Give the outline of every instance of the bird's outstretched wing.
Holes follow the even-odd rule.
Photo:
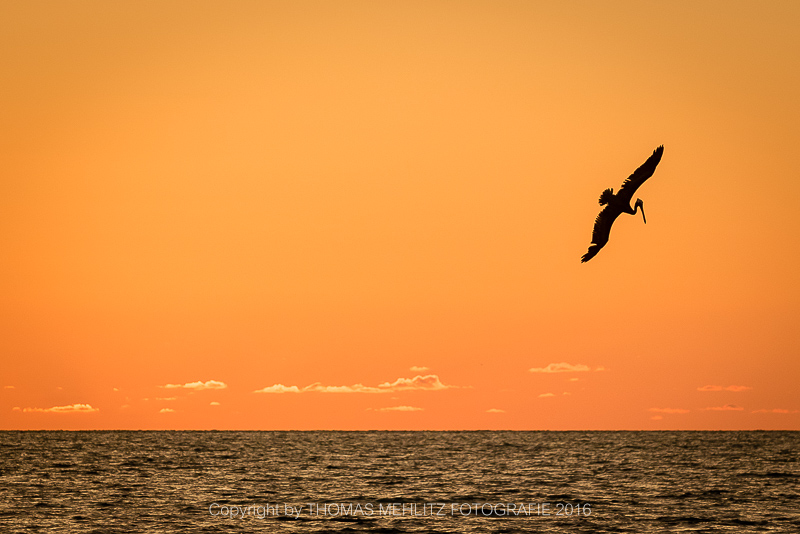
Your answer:
[[[581,262],[587,262],[597,254],[605,245],[608,242],[611,228],[614,222],[621,212],[608,204],[598,215],[595,221],[592,236],[592,242],[586,254],[582,255]]]
[[[663,151],[663,145],[655,149],[652,155],[635,171],[624,182],[616,194],[617,198],[629,205],[635,192],[648,178],[652,176],[656,168],[662,157]]]

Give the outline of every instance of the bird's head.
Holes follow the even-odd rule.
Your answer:
[[[643,218],[644,223],[646,224],[646,220],[644,210],[643,202],[642,200],[637,198],[635,202],[635,209],[637,208],[641,208],[641,210]]]

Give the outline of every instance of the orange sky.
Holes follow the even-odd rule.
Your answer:
[[[192,2],[5,2],[0,9],[0,174],[4,188],[0,197],[0,429],[800,429],[800,328],[800,237],[797,147],[800,143],[800,2],[443,2]],[[582,264],[602,189],[616,187],[662,143],[666,152],[654,176],[639,189],[649,223],[624,215],[617,220],[609,243],[592,262]]]

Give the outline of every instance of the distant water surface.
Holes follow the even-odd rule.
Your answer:
[[[26,432],[0,431],[0,532],[82,532],[113,533],[150,532],[288,532],[473,533],[550,532],[554,533],[655,532],[800,532],[800,432],[179,432],[119,431],[97,432]]]

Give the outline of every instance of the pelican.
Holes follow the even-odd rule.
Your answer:
[[[615,195],[610,187],[603,191],[599,199],[599,204],[604,207],[596,218],[592,235],[592,242],[586,254],[582,255],[581,262],[587,262],[597,254],[608,242],[611,228],[617,217],[622,213],[636,215],[638,208],[641,208],[644,223],[647,224],[642,200],[637,198],[633,208],[630,207],[630,202],[636,190],[650,177],[654,174],[656,167],[662,158],[663,150],[663,145],[655,149],[652,155],[632,174],[626,180]]]

